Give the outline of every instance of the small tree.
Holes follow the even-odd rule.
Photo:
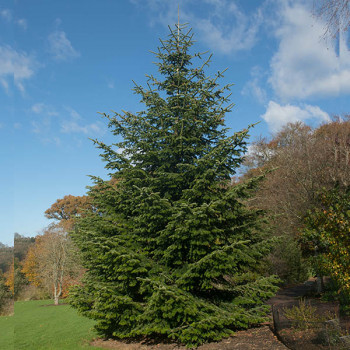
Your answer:
[[[91,188],[89,195],[98,211],[78,220],[78,225],[72,236],[82,253],[84,266],[88,269],[83,286],[77,287],[71,296],[71,304],[87,316],[97,321],[96,329],[105,336],[125,337],[162,335],[192,346],[231,335],[235,329],[247,328],[264,320],[268,307],[262,303],[276,291],[276,278],[262,275],[263,261],[272,244],[263,236],[261,212],[247,207],[243,203],[257,185],[259,179],[252,179],[246,184],[231,187],[231,177],[242,162],[242,156],[246,149],[247,129],[228,136],[223,117],[231,110],[226,93],[230,86],[218,87],[221,71],[213,78],[206,76],[204,70],[211,60],[202,60],[202,54],[189,52],[193,43],[191,32],[180,27],[170,33],[168,40],[164,41],[156,54],[161,80],[151,75],[146,89],[136,84],[135,90],[147,110],[136,114],[128,112],[109,117],[109,126],[114,134],[122,136],[123,140],[111,146],[96,141],[114,181],[105,181],[94,177],[96,185]],[[195,68],[196,59],[201,63]]]
[[[34,245],[30,247],[27,255],[24,261],[22,271],[26,276],[29,281],[38,287],[46,288],[53,296],[55,305],[58,305],[60,296],[62,296],[64,284],[66,279],[79,273],[80,269],[76,261],[77,256],[69,236],[60,226],[52,225],[45,230],[43,235],[36,237]]]

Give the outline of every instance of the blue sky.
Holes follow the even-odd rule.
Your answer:
[[[262,122],[252,130],[252,138],[278,131],[285,123],[300,120],[312,125],[327,121],[333,115],[341,115],[350,112],[350,64],[349,37],[344,34],[336,40],[323,40],[324,23],[313,18],[311,12],[312,1],[267,0],[263,1],[197,0],[96,0],[82,1],[22,0],[6,1],[0,0],[0,99],[1,171],[0,175],[1,213],[0,241],[11,245],[14,231],[32,237],[49,224],[43,213],[55,200],[68,194],[83,195],[91,183],[88,174],[106,177],[104,165],[89,138],[96,138],[110,144],[114,140],[98,112],[129,110],[134,112],[142,110],[138,97],[132,94],[133,80],[140,84],[146,84],[145,74],[156,73],[155,58],[149,51],[157,48],[160,39],[168,35],[168,26],[177,22],[177,7],[179,3],[181,22],[188,22],[195,34],[195,51],[209,51],[214,54],[209,74],[228,68],[222,83],[234,83],[231,99],[236,105],[227,117],[227,125],[235,131],[245,128],[249,123]]]

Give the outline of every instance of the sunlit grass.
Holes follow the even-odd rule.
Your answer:
[[[94,322],[78,315],[77,312],[68,305],[52,306],[44,306],[52,303],[52,301],[25,301],[25,302],[15,302],[15,316],[9,317],[0,317],[0,349],[13,349],[37,350],[41,349],[50,350],[67,350],[65,349],[75,350],[91,348],[92,349],[98,349],[89,346],[90,340],[97,336],[92,329]]]

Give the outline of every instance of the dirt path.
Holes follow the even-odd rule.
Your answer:
[[[295,301],[296,300],[306,296],[312,293],[314,290],[315,279],[311,278],[313,279],[309,279],[306,283],[296,285],[281,289],[276,295],[267,301],[268,306],[269,305],[277,305]]]

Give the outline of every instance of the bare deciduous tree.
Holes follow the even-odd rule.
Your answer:
[[[62,296],[64,283],[66,279],[80,272],[81,270],[80,266],[77,262],[77,257],[76,252],[69,236],[61,226],[57,225],[51,225],[45,230],[43,235],[36,237],[35,245],[31,247],[23,264],[23,271],[30,282],[34,284],[48,289],[53,296],[55,305],[57,305],[61,296]]]
[[[350,118],[345,116],[343,120],[339,119],[314,129],[301,123],[288,124],[277,134],[271,140],[263,139],[258,140],[253,146],[250,154],[247,158],[246,166],[251,169],[245,174],[245,177],[255,176],[271,170],[267,173],[266,178],[254,199],[251,203],[271,214],[275,229],[275,235],[286,237],[271,258],[271,264],[272,272],[277,274],[286,279],[293,279],[304,278],[304,271],[301,275],[298,271],[303,271],[305,264],[300,260],[295,259],[300,253],[296,240],[304,223],[304,217],[309,209],[319,206],[318,193],[324,188],[328,190],[333,189],[336,185],[343,189],[350,185]]]
[[[336,184],[344,188],[350,185],[350,119],[346,116],[344,121],[338,120],[321,126],[314,130],[301,123],[288,124],[270,140],[262,139],[254,144],[252,153],[248,157],[248,165],[252,168],[247,174],[252,173],[256,174],[268,170],[275,169],[267,177],[257,197],[259,206],[269,210],[278,215],[278,222],[283,224],[284,230],[294,234],[300,226],[307,210],[316,204],[318,192],[323,188],[332,189]]]
[[[316,17],[324,20],[326,24],[324,36],[336,37],[340,31],[345,31],[349,29],[350,23],[350,0],[314,0],[314,13]]]

